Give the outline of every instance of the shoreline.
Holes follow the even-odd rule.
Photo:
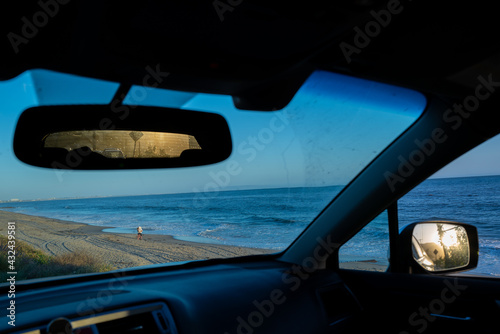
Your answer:
[[[236,257],[249,255],[274,253],[274,250],[241,247],[212,243],[204,243],[177,239],[171,235],[149,234],[143,234],[143,240],[136,240],[136,233],[118,233],[102,230],[114,228],[105,226],[97,226],[81,223],[18,213],[0,210],[0,235],[7,235],[7,222],[16,222],[16,240],[21,240],[42,251],[49,255],[58,255],[76,252],[86,252],[102,260],[117,269],[172,262],[179,262],[220,258]]]
[[[49,255],[60,255],[75,252],[85,252],[101,259],[115,269],[121,269],[156,264],[223,258],[227,258],[263,254],[271,254],[279,251],[274,250],[234,246],[215,243],[199,242],[180,239],[170,235],[152,234],[143,234],[143,240],[136,240],[136,233],[126,233],[112,232],[116,227],[90,225],[90,224],[43,217],[0,210],[0,235],[7,235],[7,222],[16,222],[16,240],[20,240],[25,242]],[[347,269],[378,271],[384,271],[388,266],[374,260],[359,261],[340,262],[340,268]]]
[[[225,245],[226,246],[247,248],[253,249],[250,247],[237,246],[231,245],[227,245],[219,241],[201,237],[191,236],[192,237],[186,236],[176,236],[167,234],[149,233],[147,232],[142,234],[145,236],[153,235],[160,236],[167,236],[171,237],[176,240],[196,243],[197,244]],[[132,228],[112,227],[102,227],[102,232],[105,233],[118,234],[137,235],[136,229]],[[146,231],[143,227],[143,231]],[[269,251],[274,251],[270,249]],[[87,224],[91,226],[93,225]]]

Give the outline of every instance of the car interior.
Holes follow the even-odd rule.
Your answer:
[[[220,165],[246,149],[248,160],[261,153],[258,146],[239,146],[238,132],[251,127],[251,115],[262,115],[269,129],[278,129],[279,113],[288,110],[297,134],[307,133],[307,118],[294,109],[301,97],[313,115],[328,88],[334,92],[329,103],[341,106],[333,120],[318,112],[319,123],[339,125],[339,135],[312,131],[303,136],[325,142],[345,142],[352,156],[365,154],[365,159],[344,167],[353,173],[341,190],[333,194],[284,248],[262,254],[158,264],[107,271],[0,283],[0,298],[4,316],[0,324],[1,333],[366,333],[498,333],[500,310],[500,274],[481,275],[473,270],[482,260],[480,226],[448,217],[435,217],[422,208],[411,223],[401,228],[405,197],[439,170],[500,133],[500,53],[498,16],[494,2],[344,0],[297,2],[248,0],[148,1],[130,3],[119,1],[42,0],[12,2],[0,15],[2,32],[0,82],[11,82],[25,73],[81,78],[112,83],[105,99],[87,102],[43,102],[24,108],[13,124],[8,151],[24,164],[61,173],[104,171],[115,174],[127,170],[191,170]],[[360,269],[342,258],[343,249],[382,215],[388,238],[385,243],[372,246],[387,255],[387,264],[378,270]],[[227,97],[228,111],[221,112],[202,101],[197,105],[149,104],[129,100],[143,88],[150,92],[185,92]],[[399,111],[371,115],[350,109],[347,100],[364,103],[364,90],[380,94],[377,100]],[[149,138],[172,138],[182,148],[176,152],[154,151],[138,159],[138,143]],[[302,154],[312,159],[308,170],[312,180],[323,172],[314,163],[330,153],[305,143]],[[81,86],[50,85],[34,80],[41,94],[65,95]],[[342,133],[343,121],[356,114],[360,118],[354,129]],[[100,136],[113,143],[105,147],[91,146],[88,139]],[[385,139],[376,142],[367,136],[376,126]],[[255,172],[265,176],[266,170],[254,164]],[[227,176],[240,166],[228,164]],[[7,220],[0,233],[7,236]],[[273,138],[287,132],[272,131]],[[371,152],[361,154],[356,145]],[[489,204],[498,207],[498,197]],[[242,117],[241,125],[231,117]],[[316,87],[320,93],[308,95]],[[125,137],[131,144],[121,145]],[[3,172],[2,183],[9,181]],[[364,260],[353,263],[374,264]]]

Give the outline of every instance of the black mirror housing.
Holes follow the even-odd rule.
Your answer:
[[[399,238],[400,256],[401,265],[399,267],[403,272],[410,273],[443,274],[470,270],[476,268],[478,263],[479,246],[478,235],[476,227],[468,224],[451,221],[441,220],[439,221],[429,221],[413,223],[406,226],[401,230]]]
[[[127,113],[117,113],[110,105],[60,105],[33,107],[25,110],[19,118],[14,137],[14,152],[18,159],[27,164],[39,167],[62,169],[85,170],[134,169],[185,167],[206,165],[220,162],[228,158],[232,151],[232,142],[228,124],[223,116],[214,113],[168,108],[137,106],[129,107]]]

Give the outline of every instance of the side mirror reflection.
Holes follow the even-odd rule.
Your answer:
[[[470,248],[468,235],[466,229],[462,226],[449,223],[431,222],[433,223],[423,223],[415,225],[412,235],[412,242],[411,240],[413,258],[418,264],[426,270],[432,272],[447,271],[467,267],[470,261]]]

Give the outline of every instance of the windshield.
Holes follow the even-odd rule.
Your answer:
[[[226,118],[232,135],[233,151],[230,157],[221,163],[200,167],[122,171],[79,171],[37,168],[26,165],[17,160],[12,151],[12,141],[17,119],[25,108],[40,105],[75,104],[109,104],[116,92],[118,84],[41,70],[33,70],[0,84],[0,104],[3,110],[0,135],[0,152],[2,183],[0,190],[0,216],[3,236],[7,235],[7,222],[15,228],[16,242],[40,252],[43,261],[75,264],[81,271],[99,271],[154,264],[277,252],[286,248],[358,173],[420,116],[426,105],[424,96],[414,91],[322,71],[313,72],[285,109],[270,112],[236,110],[230,96],[180,92],[135,86],[128,93],[118,115],[125,118],[127,109],[137,105],[171,107],[217,113]],[[77,257],[98,263],[95,267],[79,268]],[[125,158],[127,153],[117,148],[105,154],[119,154],[119,158]],[[39,273],[35,270],[23,278],[35,278]],[[48,146],[57,141],[55,136],[46,140]],[[67,274],[53,271],[46,275]]]

